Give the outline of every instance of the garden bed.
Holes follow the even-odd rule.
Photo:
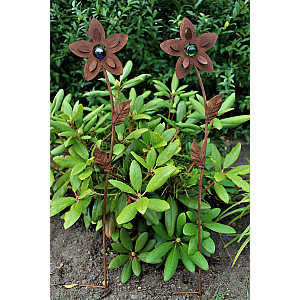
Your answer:
[[[102,231],[95,232],[95,228],[91,227],[86,231],[83,221],[80,220],[67,230],[63,229],[63,221],[57,215],[51,218],[51,240],[50,277],[51,285],[50,290],[51,300],[69,300],[73,299],[88,300],[97,300],[104,296],[104,290],[92,287],[77,287],[84,284],[95,285],[101,285],[103,278],[102,239]],[[156,269],[155,265],[143,264],[140,279],[134,276],[125,284],[121,284],[121,273],[123,268],[108,270],[108,276],[110,293],[104,299],[199,299],[198,295],[179,295],[171,296],[174,291],[196,291],[198,287],[198,272],[190,273],[180,261],[177,271],[168,282],[163,282],[163,267]],[[234,266],[230,269],[230,263],[241,245],[235,242],[224,249],[224,245],[231,239],[227,236],[212,232],[213,239],[216,244],[216,252],[208,260],[210,268],[208,271],[202,271],[202,293],[207,295],[201,299],[212,299],[219,286],[219,294],[229,290],[228,295],[217,299],[249,299],[249,259],[250,247],[246,246]],[[237,232],[241,232],[249,223],[249,217],[236,221],[233,225]],[[109,253],[107,261],[108,264],[116,255],[109,246],[112,241],[107,239]],[[69,289],[63,285],[77,284],[79,285]]]

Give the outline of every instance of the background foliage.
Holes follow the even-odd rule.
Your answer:
[[[216,32],[219,36],[218,40],[213,49],[208,51],[216,70],[211,74],[204,74],[203,81],[209,97],[217,93],[224,93],[224,99],[234,92],[237,96],[235,106],[239,113],[248,114],[250,106],[249,89],[249,48],[250,26],[249,1],[221,0],[185,0],[181,1],[145,0],[121,0],[117,1],[105,0],[89,0],[82,2],[75,0],[56,0],[51,2],[51,34],[51,56],[50,60],[51,78],[51,94],[53,98],[60,87],[66,89],[76,98],[91,90],[95,82],[85,82],[83,75],[84,60],[80,60],[71,53],[68,47],[72,42],[82,39],[88,39],[87,30],[90,20],[95,17],[103,24],[107,35],[119,32],[130,35],[128,42],[118,56],[123,64],[130,58],[134,63],[131,76],[136,76],[142,73],[151,73],[152,77],[147,79],[143,84],[141,88],[149,90],[149,84],[155,78],[165,83],[170,82],[175,68],[176,58],[166,54],[159,47],[160,43],[169,38],[179,38],[179,27],[182,19],[187,16],[195,25],[198,35],[207,32]],[[249,139],[249,124],[243,124],[236,128],[234,132],[224,131],[224,135],[228,135]],[[181,80],[181,84],[188,84],[191,89],[198,90],[196,76],[188,76]],[[97,82],[97,89],[106,88],[103,82]]]

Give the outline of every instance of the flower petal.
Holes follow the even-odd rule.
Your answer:
[[[84,75],[86,80],[89,81],[96,77],[98,73],[99,73],[101,69],[102,63],[101,61],[96,59],[97,58],[88,58],[85,64],[84,71]],[[96,67],[95,65],[96,63]]]
[[[97,19],[93,18],[90,23],[89,25],[88,34],[90,42],[101,42],[103,43],[105,39],[105,32],[103,27],[99,21]]]
[[[93,61],[89,64],[89,72],[93,72],[96,68],[98,63],[97,60],[93,59],[95,60],[91,60]]]
[[[201,64],[206,65],[208,63],[206,59],[202,56],[199,54],[197,57],[198,60]]]
[[[69,47],[70,51],[74,53],[76,55],[80,57],[87,58],[88,58],[92,50],[92,46],[89,41],[81,40],[80,41],[76,41],[69,45]]]
[[[177,61],[175,69],[176,69],[176,75],[178,79],[180,79],[186,76],[190,71],[193,65],[190,60],[189,62],[189,66],[188,64],[187,68],[182,68],[184,59],[187,59],[183,57],[179,57]]]
[[[106,56],[103,60],[103,68],[114,75],[121,75],[123,72],[123,68],[121,63],[117,56],[109,52],[108,52]],[[114,63],[114,68],[113,66]]]
[[[210,73],[214,71],[214,68],[212,62],[210,58],[206,53],[202,52],[199,53],[193,57],[194,63],[198,69],[202,70],[204,72]],[[206,60],[207,64],[204,64],[200,61],[202,60],[203,62],[203,59]],[[199,58],[200,55],[203,58]]]
[[[123,48],[127,42],[128,38],[128,35],[120,33],[118,33],[110,36],[105,39],[104,45],[113,53],[117,52]]]
[[[173,39],[169,39],[160,44],[161,49],[167,53],[174,56],[179,56],[184,54],[184,44],[181,40]]]
[[[114,63],[114,59],[113,61],[109,56],[106,60],[106,62],[111,68],[115,68],[116,66],[115,61]]]
[[[196,38],[196,31],[194,26],[191,21],[187,18],[184,18],[180,26],[180,35],[182,40],[186,42],[190,41],[191,40]]]
[[[201,49],[201,50],[205,51],[209,49],[214,45],[218,38],[218,35],[215,33],[204,33],[197,37],[196,42],[196,43]]]
[[[183,63],[182,64],[184,68],[187,68],[189,66],[190,62],[188,58],[184,58],[183,61]]]

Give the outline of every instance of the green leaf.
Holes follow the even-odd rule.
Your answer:
[[[191,223],[186,223],[183,228],[183,234],[186,235],[193,236],[191,235],[196,235],[198,232],[197,226],[195,224]]]
[[[214,144],[213,146],[212,144],[211,157],[214,165],[215,171],[219,172],[221,170],[222,162],[222,158],[220,153]]]
[[[183,243],[183,244],[180,245],[180,243],[178,246],[180,254],[181,259],[183,263],[188,270],[193,273],[195,272],[195,265],[191,259],[189,258],[188,254],[188,250],[187,245]]]
[[[123,255],[120,255],[114,258],[110,263],[108,267],[108,269],[113,269],[118,268],[125,264],[129,259],[129,255],[121,254]]]
[[[152,177],[147,186],[146,189],[147,192],[152,192],[156,190],[162,186],[171,176],[177,169],[176,167],[172,166],[166,166],[154,170],[155,175]]]
[[[147,257],[146,262],[148,263],[152,263],[156,261],[166,254],[172,247],[174,244],[173,240],[172,242],[170,241],[171,242],[167,242],[163,244],[162,244],[150,252]]]
[[[200,268],[204,270],[208,270],[209,268],[208,263],[202,254],[198,251],[197,251],[192,255],[188,257]]]
[[[209,237],[205,239],[204,239],[201,244],[203,248],[204,247],[209,253],[213,254],[215,251],[215,244],[213,240]]]
[[[227,174],[234,175],[246,175],[250,173],[250,165],[242,165],[235,167],[230,170],[225,174],[229,175]]]
[[[189,99],[190,102],[197,113],[203,118],[205,118],[205,110],[203,105],[198,101],[194,99]]]
[[[125,207],[118,216],[116,220],[118,224],[122,224],[126,223],[130,221],[135,217],[137,213],[136,204],[137,203],[133,202],[126,206]]]
[[[136,241],[135,248],[135,252],[139,252],[146,244],[148,240],[148,232],[143,232],[143,233],[139,235]]]
[[[151,250],[152,250],[156,243],[156,239],[152,239],[148,241],[146,245],[142,250],[141,252],[147,252]]]
[[[120,233],[120,240],[123,246],[127,249],[131,251],[133,250],[132,240],[127,230],[123,228],[121,228]]]
[[[72,170],[71,175],[73,176],[78,174],[84,170],[87,166],[85,163],[81,163],[76,165],[75,165]]]
[[[176,91],[178,87],[179,83],[179,81],[176,75],[176,72],[175,72],[172,77],[171,85],[171,89],[172,91]]]
[[[51,217],[55,215],[65,209],[66,207],[70,206],[75,203],[75,201],[74,197],[61,197],[63,198],[59,198],[50,201],[50,217]]]
[[[170,92],[170,90],[165,84],[160,81],[156,80],[154,80],[152,81],[156,84],[155,85],[159,86],[162,90],[169,92]],[[160,88],[159,91],[161,91]]]
[[[89,121],[98,115],[104,108],[104,104],[102,104],[102,105],[95,109],[83,118],[83,122],[87,122]]]
[[[176,129],[175,128],[171,128],[166,130],[160,135],[165,139],[166,142],[172,141],[171,140],[174,136],[176,132]]]
[[[133,273],[137,276],[139,276],[141,272],[141,267],[140,263],[137,258],[138,257],[134,257],[132,261],[132,269]]]
[[[133,160],[131,164],[129,172],[131,185],[134,189],[136,191],[140,191],[142,184],[142,174],[141,169],[139,165],[136,160]]]
[[[226,190],[221,184],[215,183],[214,184],[214,188],[219,198],[225,202],[226,203],[230,202],[229,201],[229,196]]]
[[[133,116],[132,119],[135,120],[141,120],[145,119],[146,120],[150,120],[151,118],[151,116],[146,114],[139,114],[141,113],[138,114]]]
[[[188,255],[193,255],[198,249],[198,235],[195,235],[191,237],[189,242],[188,249]]]
[[[228,96],[224,102],[223,102],[219,111],[218,115],[222,115],[224,112],[225,111],[230,108],[234,105],[235,97],[235,93],[232,93],[229,97]]]
[[[83,97],[89,97],[87,96],[98,97],[109,96],[109,91],[107,90],[105,91],[91,91],[84,94]]]
[[[154,149],[155,148],[159,148],[167,145],[167,142],[165,140],[159,133],[155,132],[151,132],[151,143]]]
[[[53,115],[57,112],[60,107],[63,100],[64,92],[63,88],[62,90],[61,88],[57,93],[52,103],[51,112],[50,110],[51,115]]]
[[[177,221],[178,211],[178,205],[176,201],[176,200],[171,197],[169,197],[167,201],[169,204],[170,205],[170,209],[165,212],[165,223],[168,234],[171,238],[174,235],[176,222]]]
[[[143,128],[141,129],[137,129],[130,133],[125,139],[126,140],[128,140],[139,137],[141,134],[149,130],[147,129],[149,128]]]
[[[65,220],[64,224],[64,228],[66,229],[72,226],[79,218],[81,214],[84,207],[82,201],[74,203],[71,207],[70,210],[71,211],[66,212],[64,219]]]
[[[234,147],[232,149],[225,157],[223,165],[224,168],[227,168],[235,162],[239,156],[241,149],[241,143],[239,143]]]
[[[144,214],[146,211],[148,207],[149,201],[150,200],[146,197],[141,197],[136,203],[136,209],[142,214]]]
[[[119,253],[126,253],[128,254],[129,249],[128,251],[121,243],[112,243],[111,245],[113,249],[114,250]]]
[[[183,228],[186,223],[186,215],[183,211],[178,217],[176,223],[176,234],[175,232],[176,237],[180,237],[181,236],[183,232]]]
[[[88,151],[84,145],[78,141],[75,141],[75,142],[73,146],[75,151],[78,155],[84,159],[88,159],[89,154]]]
[[[142,165],[147,169],[148,169],[148,167],[144,159],[135,153],[135,152],[132,151],[130,152],[135,159]]]
[[[156,152],[154,148],[152,147],[148,153],[147,152],[146,161],[147,169],[150,170],[152,170],[155,164],[156,160]]]
[[[115,144],[113,148],[113,154],[118,155],[122,153],[125,149],[125,146],[122,144]]]
[[[154,230],[159,236],[168,241],[168,240],[172,240],[172,239],[168,234],[166,230],[166,228],[164,224],[160,222],[158,225],[156,225],[152,226]]]
[[[68,156],[70,155],[66,156],[57,156],[53,158],[54,162],[59,165],[63,167],[70,168],[74,167],[75,165],[83,162],[83,161],[72,156]]]
[[[127,78],[127,77],[130,73],[132,69],[133,64],[131,60],[128,60],[125,65],[123,69],[123,73],[124,74],[120,75],[120,81],[121,83],[123,79]]]
[[[250,115],[242,115],[238,116],[227,118],[220,120],[222,124],[223,128],[232,128],[236,127],[241,124],[245,122],[250,120]]]
[[[81,195],[77,198],[80,200],[86,198],[86,196],[94,193],[93,190],[89,189],[86,190],[80,194]]]
[[[149,201],[148,208],[153,210],[157,212],[162,212],[168,210],[170,207],[168,203],[166,201],[158,199],[149,199]]]
[[[53,185],[54,181],[54,175],[52,169],[50,169],[50,187]]]
[[[202,215],[201,220],[202,222],[209,221],[210,221],[215,218],[220,214],[221,210],[220,208],[215,208],[213,209],[212,209]]]
[[[223,174],[219,172],[215,172],[214,177],[217,182],[219,182],[225,179],[226,179],[226,175]]]
[[[179,255],[178,252],[177,246],[175,245],[170,252],[166,261],[164,271],[164,281],[168,281],[174,274],[177,268]]]
[[[213,121],[213,127],[219,130],[222,129],[222,125],[221,121],[217,118],[214,118]]]
[[[179,146],[179,140],[176,140],[168,145],[160,154],[157,159],[156,164],[157,166],[161,166],[162,165],[171,159],[171,158],[175,153],[177,150]]]
[[[157,212],[154,211],[150,209],[147,209],[143,216],[144,216],[145,219],[155,225],[158,225],[159,223],[158,215]]]
[[[177,199],[189,208],[198,210],[198,202],[197,198],[189,197],[188,197],[185,195],[178,195]],[[201,201],[201,209],[209,209],[210,207],[210,205],[208,203]]]
[[[250,192],[250,187],[249,183],[244,180],[240,177],[236,175],[231,174],[227,174],[227,177],[239,187],[243,189],[243,191],[248,192]]]
[[[121,274],[121,281],[123,284],[127,282],[130,278],[132,273],[132,260],[129,260],[125,265]]]
[[[99,196],[97,196],[92,209],[92,220],[93,222],[97,222],[103,214],[103,201],[101,197]]]
[[[131,187],[124,183],[120,181],[116,180],[109,180],[109,181],[112,185],[116,187],[122,191],[126,193],[129,193],[135,195],[135,192]]]
[[[186,102],[184,101],[180,101],[177,107],[176,116],[176,122],[180,122],[183,121],[184,117],[186,113]]]
[[[53,148],[50,152],[51,155],[57,155],[65,151],[66,150],[66,146],[63,144],[61,145],[60,145],[57,147]]]
[[[87,169],[78,175],[78,176],[80,180],[83,180],[89,177],[93,172],[93,168],[89,167],[87,168],[85,168]]]
[[[222,224],[213,222],[214,223],[204,223],[205,226],[210,229],[216,232],[228,234],[231,234],[236,233],[235,229],[227,225]]]

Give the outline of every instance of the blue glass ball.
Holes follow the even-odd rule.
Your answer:
[[[93,53],[95,57],[101,59],[105,57],[106,53],[105,47],[101,45],[96,45],[93,50]]]
[[[198,51],[197,46],[194,44],[188,44],[185,49],[186,54],[191,57],[195,55]]]

